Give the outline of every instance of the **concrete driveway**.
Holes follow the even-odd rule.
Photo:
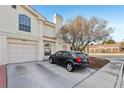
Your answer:
[[[95,70],[89,68],[85,69],[80,69],[76,70],[73,72],[69,72],[63,67],[59,66],[55,64],[51,64],[46,61],[42,62],[33,62],[27,63],[13,64],[7,65],[7,77],[8,87],[15,88],[43,88],[45,87],[50,88],[54,87],[55,88],[59,87],[62,88],[66,88],[73,87],[79,83],[81,81],[86,78],[94,72]]]

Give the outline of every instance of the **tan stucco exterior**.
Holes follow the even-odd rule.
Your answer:
[[[60,24],[59,24],[57,25],[56,22],[53,23],[46,20],[47,19],[34,10],[29,6],[17,6],[16,10],[15,8],[14,10],[11,5],[8,6],[0,6],[0,64],[7,64],[8,62],[8,46],[9,42],[14,43],[24,43],[28,44],[31,43],[31,42],[36,44],[37,48],[36,56],[37,54],[36,60],[38,61],[42,61],[44,56],[44,43],[48,42],[52,43],[52,53],[59,50],[63,50],[62,47],[65,44],[59,44],[62,43],[56,40],[58,40],[56,36],[57,31],[58,29],[60,26]],[[24,14],[31,18],[31,32],[27,32],[21,31],[19,29],[19,22],[18,15],[20,14]],[[58,19],[58,16],[57,19],[53,19],[57,21],[57,24],[60,20],[60,23],[62,23],[61,20]],[[59,27],[58,26],[59,25]]]

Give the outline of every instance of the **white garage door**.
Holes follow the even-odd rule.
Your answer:
[[[8,62],[11,63],[28,62],[26,61],[35,61],[36,59],[36,45],[24,44],[19,44],[9,43],[8,46]]]

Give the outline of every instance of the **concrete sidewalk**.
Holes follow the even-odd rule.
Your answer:
[[[102,68],[92,75],[91,75],[87,78],[84,80],[80,82],[76,85],[73,87],[80,88],[111,88],[120,87],[120,82],[119,84],[120,80],[120,74],[122,71],[123,64],[119,62],[119,64],[116,60],[116,62],[111,62]]]

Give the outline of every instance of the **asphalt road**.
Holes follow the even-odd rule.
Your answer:
[[[89,68],[85,69],[81,69],[83,68],[73,71],[75,72],[69,72],[63,67],[59,66],[55,64],[51,64],[46,61],[42,62],[37,62],[27,63],[15,64],[11,64],[7,66],[7,82],[8,87],[13,88],[45,88],[43,87],[48,88],[69,88],[73,87],[81,81],[86,78],[90,75],[96,71],[94,70]]]

